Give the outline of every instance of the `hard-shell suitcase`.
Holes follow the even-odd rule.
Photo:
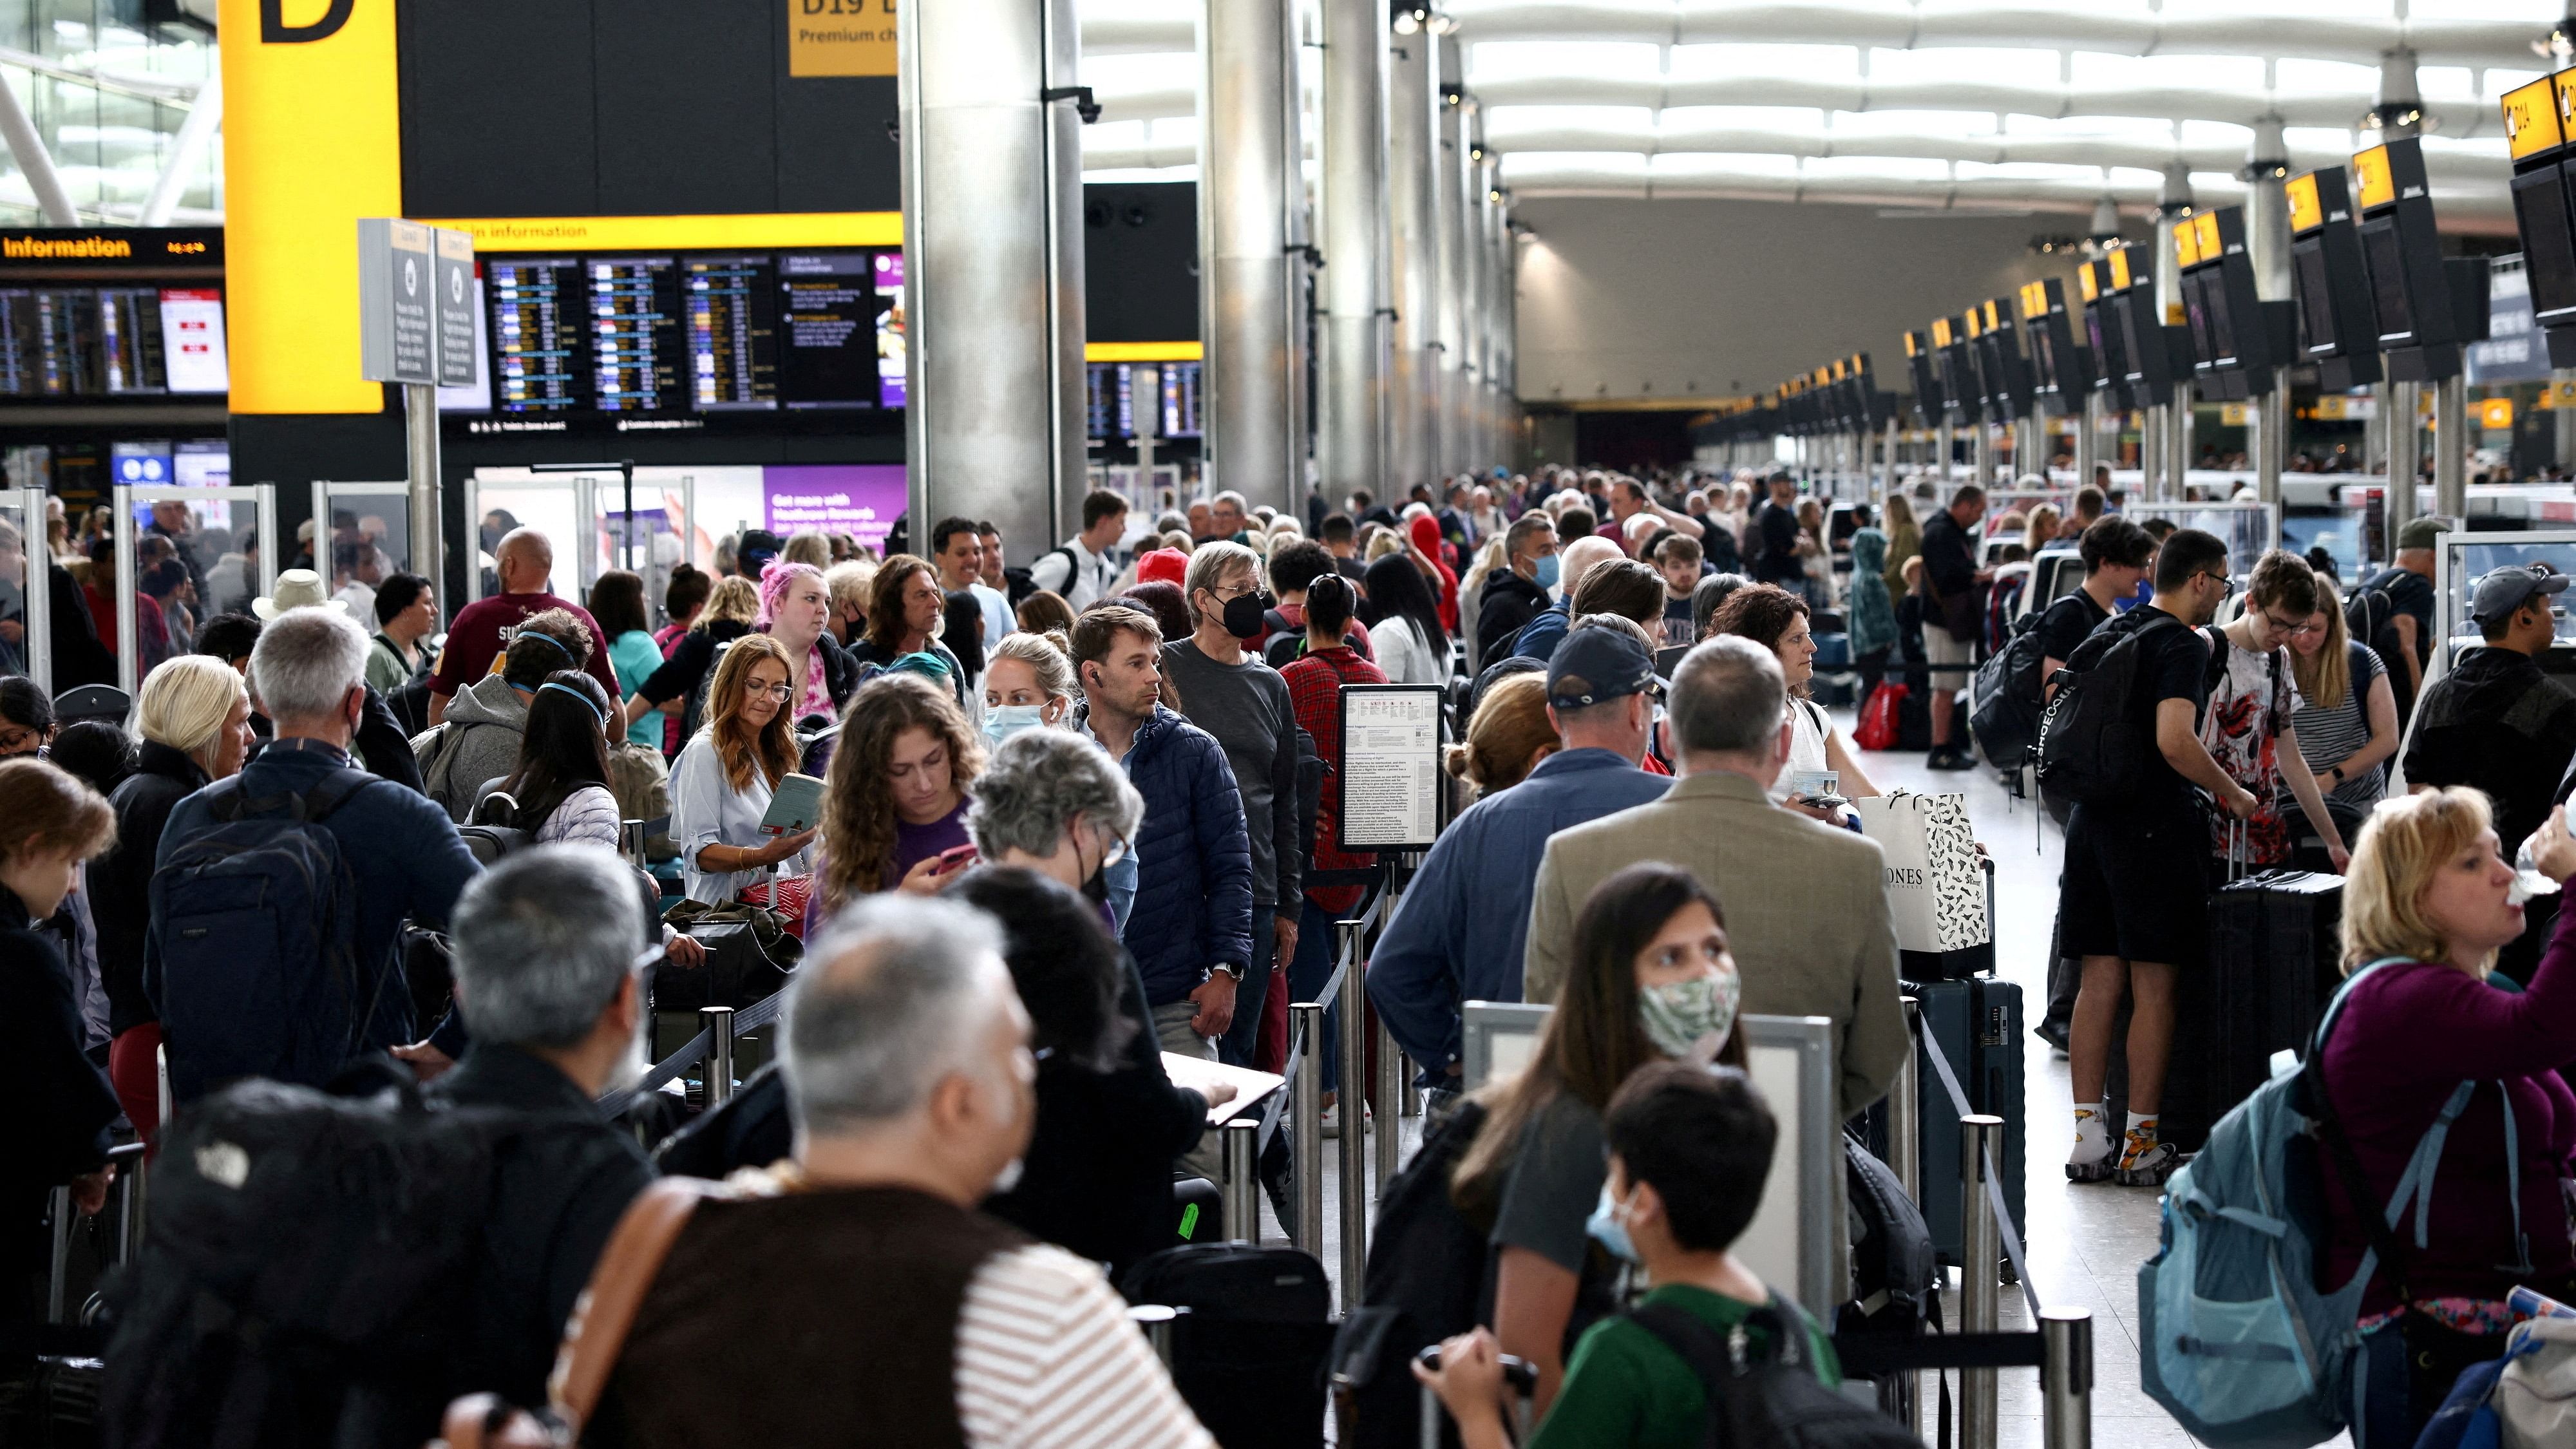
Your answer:
[[[1941,1263],[1956,1266],[1960,1260],[1962,1225],[1959,1171],[1961,1134],[1958,1111],[1930,1056],[1935,1047],[1950,1066],[1973,1112],[1997,1115],[2005,1121],[1999,1165],[2015,1232],[2026,1228],[2025,1177],[2026,1122],[2022,1046],[2023,1019],[2021,987],[2009,981],[1983,976],[1959,980],[1911,983],[1905,989],[1919,1000],[1923,1037],[1916,1054],[1920,1111],[1923,1214]]]
[[[1202,1423],[1225,1449],[1313,1449],[1322,1436],[1327,1362],[1334,1331],[1329,1318],[1331,1293],[1322,1265],[1314,1256],[1290,1247],[1227,1242],[1179,1246],[1151,1254],[1131,1266],[1118,1285],[1131,1304],[1156,1304],[1188,1310],[1174,1325],[1171,1367],[1174,1383]]]
[[[2209,977],[2215,1008],[2209,1019],[2215,1037],[2204,1059],[2212,1068],[2210,1087],[2202,1096],[2212,1122],[2268,1079],[2273,1052],[2303,1047],[2312,1033],[2317,1015],[2338,977],[2341,878],[2307,872],[2265,871],[2224,886],[2212,896]]]

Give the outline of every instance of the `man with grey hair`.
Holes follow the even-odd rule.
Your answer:
[[[1036,1113],[1029,1026],[991,918],[959,902],[885,894],[864,898],[836,916],[789,987],[782,1060],[795,1131],[792,1162],[695,1208],[642,1302],[593,1422],[607,1439],[639,1449],[852,1441],[1032,1448],[1079,1444],[1201,1449],[1211,1445],[1096,1266],[976,1212],[975,1205],[1015,1180]]]
[[[340,610],[289,610],[265,626],[251,656],[250,684],[273,723],[274,739],[236,775],[200,790],[175,806],[164,828],[145,950],[146,988],[164,1020],[174,1096],[183,1103],[231,1076],[262,1075],[319,1086],[353,1056],[414,1040],[411,1005],[396,947],[405,920],[440,926],[478,867],[444,812],[424,796],[351,766],[349,748],[365,707],[366,635]],[[350,890],[316,886],[314,905],[348,921],[353,981],[324,980],[332,964],[319,959],[264,959],[250,934],[215,951],[189,945],[172,960],[166,931],[182,879],[178,859],[191,843],[244,822],[291,819],[326,835],[347,871]],[[307,1004],[290,1023],[271,1020],[278,999]]]
[[[548,845],[517,853],[471,882],[457,900],[452,931],[457,1007],[474,1036],[459,1065],[439,1079],[433,1093],[454,1105],[491,1112],[502,1126],[493,1146],[493,1181],[473,1294],[475,1333],[461,1346],[466,1388],[496,1392],[511,1403],[540,1403],[566,1321],[621,1215],[655,1175],[633,1138],[602,1118],[597,1098],[641,1075],[647,948],[661,935],[637,875],[612,853],[589,846]]]
[[[1211,538],[1249,546],[1250,540],[1246,530],[1247,507],[1242,494],[1230,490],[1217,493],[1210,502]]]
[[[1257,557],[1248,547],[1215,540],[1193,552],[1184,581],[1194,632],[1162,646],[1164,672],[1174,681],[1181,713],[1222,745],[1238,791],[1250,844],[1254,903],[1251,960],[1235,994],[1230,1022],[1219,1038],[1218,1057],[1230,1065],[1249,1066],[1274,961],[1293,960],[1302,909],[1300,886],[1306,848],[1297,808],[1297,778],[1302,736],[1286,680],[1243,645],[1261,640],[1267,607]]]
[[[1725,932],[1743,982],[1743,1013],[1828,1017],[1835,1023],[1840,1118],[1861,1111],[1882,1096],[1905,1059],[1906,1037],[1899,1006],[1896,944],[1879,847],[1866,838],[1775,806],[1766,793],[1785,763],[1790,741],[1783,674],[1773,652],[1741,637],[1721,636],[1695,646],[1674,672],[1666,724],[1681,776],[1660,799],[1559,832],[1548,843],[1534,882],[1524,974],[1526,1000],[1554,1001],[1572,966],[1574,921],[1596,885],[1621,868],[1643,861],[1669,862],[1694,871],[1723,903]]]

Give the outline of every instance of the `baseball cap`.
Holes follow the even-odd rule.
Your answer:
[[[1561,710],[1582,708],[1646,690],[1654,681],[1653,658],[1644,645],[1623,630],[1612,628],[1588,628],[1567,634],[1550,659],[1547,672],[1548,703]]]
[[[2402,549],[2434,548],[2440,534],[2449,528],[2449,522],[2438,515],[2414,518],[2401,528],[2398,535],[2397,548]]]
[[[2509,617],[2535,595],[2556,595],[2569,586],[2571,576],[2555,572],[2546,564],[2534,563],[2504,566],[2491,571],[2477,581],[2470,611],[2472,618],[2483,624]]]

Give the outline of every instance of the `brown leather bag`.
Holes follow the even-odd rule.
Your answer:
[[[635,1318],[670,1249],[698,1204],[707,1197],[728,1195],[721,1184],[686,1177],[656,1180],[623,1214],[574,1309],[549,1380],[549,1405],[541,1412],[514,1407],[487,1392],[453,1400],[444,1416],[442,1436],[430,1449],[557,1449],[578,1443],[584,1423],[596,1407]]]

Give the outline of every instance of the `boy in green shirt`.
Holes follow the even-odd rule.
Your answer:
[[[1603,1125],[1611,1160],[1602,1202],[1589,1227],[1607,1249],[1641,1267],[1654,1287],[1642,1302],[1687,1311],[1724,1338],[1770,1297],[1764,1284],[1729,1250],[1756,1213],[1778,1131],[1771,1113],[1740,1071],[1674,1061],[1642,1067],[1614,1095]],[[1651,1332],[1623,1315],[1598,1322],[1579,1341],[1559,1393],[1531,1441],[1531,1449],[1700,1449],[1709,1402],[1698,1374]],[[1439,1371],[1414,1370],[1439,1395],[1456,1420],[1465,1449],[1505,1449],[1500,1370],[1496,1339],[1480,1328],[1443,1343]],[[1800,1313],[1809,1340],[1805,1359],[1828,1387],[1840,1386],[1839,1364],[1820,1327]],[[1746,1329],[1753,1350],[1764,1348],[1762,1328]]]

